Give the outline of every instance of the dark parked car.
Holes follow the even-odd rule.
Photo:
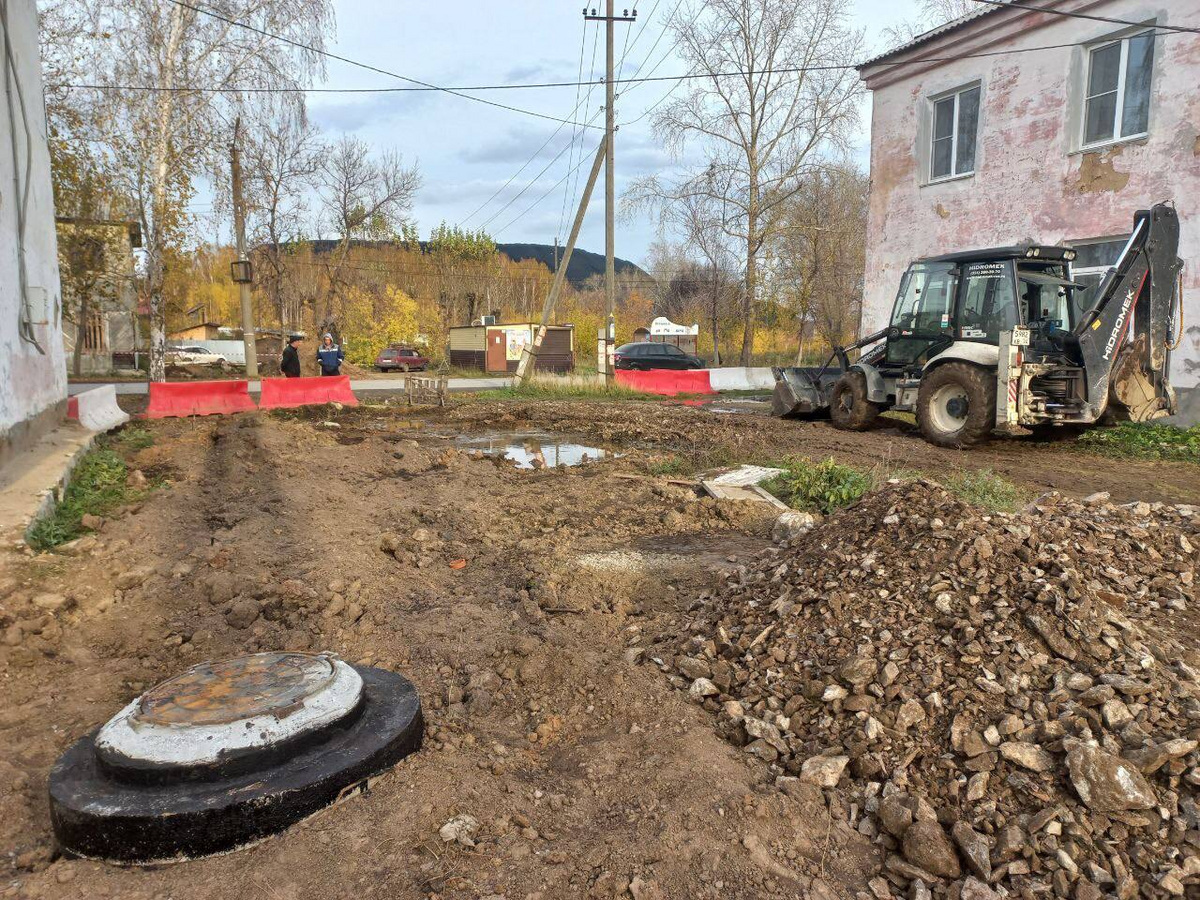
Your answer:
[[[687,353],[675,345],[655,342],[639,342],[622,345],[615,350],[615,368],[619,370],[684,369],[699,369],[704,367],[703,361],[697,357]]]
[[[428,367],[430,360],[418,353],[415,349],[404,347],[389,347],[380,351],[375,361],[375,366],[381,371],[401,370],[405,372],[414,371],[423,371]]]

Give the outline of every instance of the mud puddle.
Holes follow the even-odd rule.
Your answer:
[[[517,469],[533,469],[577,466],[616,455],[602,448],[584,444],[563,436],[541,431],[506,431],[502,432],[490,432],[479,435],[462,435],[456,438],[455,443],[459,448],[466,450],[476,450],[490,456],[498,456],[514,462]]]
[[[714,401],[705,403],[700,407],[705,411],[716,414],[743,414],[766,415],[770,412],[770,400],[762,399],[733,399]]]

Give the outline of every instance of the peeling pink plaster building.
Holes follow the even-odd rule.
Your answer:
[[[1169,27],[1200,28],[1200,0],[1035,0],[1038,7],[1138,23],[1131,25],[986,5],[860,67],[860,75],[872,93],[871,174],[863,333],[885,326],[903,271],[915,257],[1030,241],[1078,246],[1077,280],[1094,285],[1116,257],[1137,209],[1172,199],[1180,212],[1186,334],[1172,361],[1172,379],[1178,389],[1200,384],[1200,33],[1168,32]]]

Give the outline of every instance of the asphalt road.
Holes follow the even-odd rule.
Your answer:
[[[496,389],[506,387],[512,382],[509,377],[482,377],[480,378],[449,378],[449,390],[455,392],[466,392]],[[106,384],[114,384],[117,395],[144,395],[148,393],[148,382],[115,381],[113,382],[93,382],[72,384],[68,385],[68,395],[75,395],[88,389]],[[356,392],[397,392],[403,390],[403,377],[390,378],[350,379],[351,389]],[[249,389],[251,393],[258,393],[260,389],[259,381],[249,381]]]

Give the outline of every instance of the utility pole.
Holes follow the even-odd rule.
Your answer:
[[[537,357],[541,347],[563,283],[598,175],[602,163],[605,159],[608,139],[606,136],[598,146],[592,167],[575,216],[564,253],[561,267],[557,268],[551,288],[544,304],[540,325],[535,335],[532,345],[525,345],[515,378],[519,384],[527,383],[534,371]]]
[[[553,273],[557,274],[559,263],[559,240],[556,234],[554,241],[554,264]]]
[[[607,315],[605,346],[605,382],[611,385],[614,378],[613,363],[613,351],[615,343],[615,306],[616,298],[615,275],[615,179],[614,164],[615,156],[614,143],[615,124],[614,59],[614,23],[618,21],[629,22],[636,21],[636,8],[631,16],[628,9],[623,10],[623,16],[615,16],[614,0],[606,0],[606,11],[604,16],[596,16],[596,9],[584,10],[585,20],[604,20],[606,28],[606,115],[605,140],[606,150],[605,173],[606,178],[605,288]]]
[[[252,279],[251,266],[246,254],[245,239],[245,214],[239,151],[240,116],[235,119],[231,155],[231,179],[236,241],[238,260],[231,265],[232,277],[239,286],[246,371],[247,378],[258,378],[254,319],[250,288]]]

